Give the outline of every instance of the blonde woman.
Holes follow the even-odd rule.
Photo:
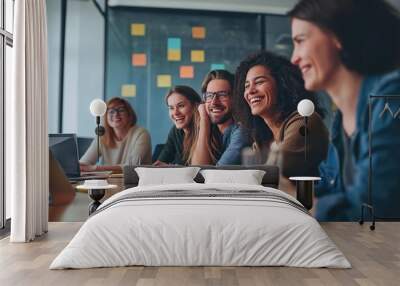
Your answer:
[[[100,149],[101,165],[96,165],[97,157],[97,140],[94,140],[86,152],[80,160],[81,171],[109,171],[122,171],[121,165],[129,164],[133,165],[144,164],[151,164],[151,139],[147,130],[137,125],[137,117],[135,112],[127,100],[122,98],[114,97],[107,102],[107,109],[104,122],[105,131],[105,135],[100,138]]]

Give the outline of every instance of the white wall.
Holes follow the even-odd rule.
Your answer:
[[[103,94],[104,39],[104,19],[92,2],[88,0],[69,0],[67,3],[67,14],[65,48],[64,77],[63,128],[62,132],[67,133],[76,133],[80,136],[94,136],[95,119],[89,114],[89,105],[92,99],[97,98],[102,98]],[[60,23],[61,19],[61,0],[47,0],[47,7],[49,44],[49,133],[56,133],[59,113],[58,106],[59,88],[59,66],[61,27]]]
[[[89,105],[92,99],[97,98],[102,98],[103,94],[104,41],[104,19],[91,1],[68,1],[66,39],[65,64],[64,93],[63,132],[68,133],[76,133],[81,136],[94,136],[95,119],[90,114],[89,109]]]
[[[58,101],[59,93],[59,70],[60,54],[60,50],[61,6],[61,0],[49,0],[46,2],[47,10],[47,23],[48,35],[48,72],[49,76],[48,85],[48,116],[49,120],[48,125],[48,133],[57,133],[58,125],[58,116],[59,112],[58,109],[59,99]]]

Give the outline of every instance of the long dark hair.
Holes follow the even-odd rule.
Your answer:
[[[267,51],[261,51],[250,56],[241,62],[236,71],[234,94],[233,98],[234,104],[234,114],[235,120],[241,123],[245,128],[249,129],[256,144],[260,146],[273,141],[273,136],[272,132],[261,117],[252,115],[251,110],[244,97],[245,84],[247,73],[252,67],[260,65],[265,67],[271,74],[275,81],[277,94],[275,110],[276,114],[275,119],[277,123],[281,123],[288,118],[290,114],[297,110],[297,105],[301,100],[306,99],[312,100],[315,106],[315,111],[322,117],[324,113],[315,95],[304,88],[304,82],[300,70],[288,60],[285,58]]]
[[[201,102],[201,98],[199,94],[195,90],[188,86],[181,85],[177,85],[168,91],[167,96],[166,94],[165,100],[168,106],[168,99],[171,94],[176,93],[184,97],[192,104],[193,110],[193,116],[189,128],[189,132],[185,134],[183,144],[183,148],[182,161],[186,164],[190,164],[191,159],[193,155],[193,151],[194,151],[198,136],[199,123],[199,119],[198,106]]]
[[[295,18],[313,23],[323,30],[333,33],[342,45],[342,49],[340,53],[341,61],[348,69],[353,70],[363,75],[384,73],[400,66],[400,19],[399,12],[383,0],[301,0],[295,6],[288,14],[291,18]]]
[[[232,93],[234,86],[234,75],[230,72],[226,70],[211,70],[205,77],[203,81],[201,87],[201,91],[203,95],[207,91],[207,87],[209,83],[213,80],[225,80],[229,83]],[[210,150],[208,150],[210,156],[214,165],[222,155],[222,137],[220,132],[217,126],[213,124],[211,124]]]
[[[101,141],[103,145],[107,147],[112,148],[116,146],[116,137],[113,128],[109,126],[107,114],[108,116],[109,106],[115,103],[119,103],[123,105],[127,111],[129,116],[131,117],[131,126],[135,125],[137,121],[137,116],[134,110],[128,101],[122,98],[118,97],[114,97],[110,99],[109,99],[106,104],[107,106],[106,117],[104,121],[105,132],[104,136],[101,137]]]

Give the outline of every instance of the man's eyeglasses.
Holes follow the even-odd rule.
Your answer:
[[[116,115],[117,113],[120,114],[127,112],[126,108],[124,107],[120,107],[118,108],[112,108],[108,109],[107,113],[108,115],[108,116],[112,117]]]
[[[207,92],[203,93],[203,100],[206,102],[210,102],[216,98],[222,101],[226,100],[229,98],[230,94],[230,92],[224,91],[220,91],[218,92]]]

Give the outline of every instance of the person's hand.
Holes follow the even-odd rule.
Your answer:
[[[80,171],[85,172],[87,172],[96,171],[97,167],[96,165],[90,165],[80,164]]]
[[[206,110],[205,104],[203,103],[198,106],[198,110],[200,117],[201,120],[207,120],[208,122],[209,118]]]
[[[279,190],[280,190],[290,195],[295,198],[296,198],[297,194],[296,193],[296,185],[291,181],[287,178],[281,175],[280,174],[279,185]]]
[[[165,166],[169,164],[166,163],[158,160],[154,162],[153,165],[154,166]]]

